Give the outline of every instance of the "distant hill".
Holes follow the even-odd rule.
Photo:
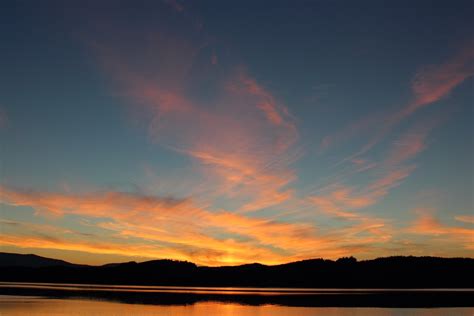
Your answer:
[[[48,258],[32,254],[26,254],[6,253],[0,252],[0,267],[29,267],[36,268],[41,267],[64,266],[74,266],[74,264],[61,260]]]
[[[81,283],[145,285],[210,286],[290,287],[325,288],[474,288],[474,258],[404,257],[390,257],[359,261],[354,258],[343,258],[336,260],[313,259],[271,266],[259,264],[249,264],[238,266],[211,267],[199,266],[189,262],[170,260],[155,260],[143,262],[112,263],[101,266],[90,266],[76,265],[60,260],[46,258],[33,255],[25,255],[0,253],[0,265],[2,269],[0,281],[70,283]]]

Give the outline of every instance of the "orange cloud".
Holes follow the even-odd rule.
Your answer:
[[[87,243],[70,239],[47,238],[43,235],[39,236],[27,236],[23,239],[10,236],[2,236],[2,243],[24,247],[51,248],[133,256],[158,257],[168,257],[192,260],[202,263],[220,263],[243,262],[250,259],[248,254],[255,254],[260,260],[273,262],[278,256],[265,248],[257,245],[249,245],[245,243],[214,238],[206,235],[204,229],[232,227],[239,217],[235,216],[233,221],[220,221],[215,218],[223,215],[214,215],[209,212],[191,207],[188,202],[133,195],[116,192],[104,192],[79,196],[77,195],[40,192],[17,191],[1,187],[1,203],[17,206],[28,206],[38,210],[52,212],[57,215],[73,214],[93,218],[102,218],[108,221],[98,224],[101,228],[118,233],[116,236],[140,238],[140,242],[132,242],[134,249],[142,249],[144,253],[126,250],[123,239],[113,245],[105,245]],[[161,243],[151,246],[142,240],[154,240]],[[267,228],[272,225],[262,224],[262,228]],[[39,231],[37,226],[34,231]],[[253,238],[253,234],[248,237]]]
[[[411,174],[415,167],[413,166],[402,166],[390,170],[386,170],[376,179],[358,188],[338,184],[324,188],[320,194],[310,196],[307,200],[319,210],[329,215],[347,219],[355,219],[359,220],[363,218],[367,218],[367,216],[363,216],[356,212],[357,211],[368,207],[377,203],[382,198],[388,194],[391,189],[399,186],[402,181]]]
[[[239,210],[246,212],[257,210],[282,203],[288,200],[292,197],[292,191],[284,188],[295,179],[294,173],[278,166],[273,169],[264,162],[271,162],[270,157],[268,161],[266,160],[260,161],[251,156],[247,158],[241,154],[232,154],[224,152],[211,152],[211,148],[206,151],[194,152],[188,152],[189,155],[197,159],[205,166],[210,167],[209,172],[217,175],[221,183],[221,188],[226,194],[235,195],[242,193],[252,197],[249,202],[243,203]]]
[[[458,221],[471,224],[474,224],[474,215],[458,215],[460,216],[455,216],[455,219]]]
[[[165,198],[161,199],[152,197],[135,195],[121,192],[105,192],[83,195],[64,194],[13,190],[0,185],[1,202],[15,206],[34,206],[36,210],[49,212],[55,215],[74,214],[78,214],[97,217],[111,217],[110,211],[113,210],[113,217],[127,220],[137,215],[145,215],[162,216],[171,214],[176,209],[192,213],[196,211],[185,200],[177,200]]]
[[[381,241],[389,235],[383,222],[371,219],[361,219],[360,224],[345,228],[324,233],[317,230],[313,224],[305,223],[286,223],[263,218],[250,217],[225,211],[213,212],[193,206],[191,201],[167,199],[116,192],[103,192],[81,195],[13,190],[9,188],[1,187],[1,203],[16,206],[27,206],[43,212],[52,212],[58,216],[73,214],[85,219],[90,218],[100,219],[99,223],[94,225],[95,229],[101,229],[101,243],[71,231],[50,230],[46,227],[24,224],[20,230],[13,227],[2,231],[0,244],[19,247],[47,248],[132,256],[161,258],[166,257],[192,261],[202,264],[218,265],[223,264],[235,264],[253,261],[268,263],[280,263],[324,255],[329,258],[352,254],[356,251],[362,255],[376,240]]]
[[[38,210],[52,212],[57,215],[73,214],[87,217],[109,219],[98,226],[116,232],[121,236],[130,236],[147,240],[154,240],[174,246],[165,247],[161,244],[147,250],[150,256],[161,257],[168,256],[169,248],[176,250],[172,257],[191,259],[200,263],[220,263],[243,262],[251,260],[250,255],[265,262],[283,262],[285,256],[265,247],[269,246],[294,251],[291,247],[296,241],[314,244],[318,237],[312,233],[311,227],[304,225],[279,223],[261,219],[255,219],[222,211],[215,213],[193,207],[190,202],[113,192],[104,192],[79,196],[77,195],[13,190],[2,187],[0,193],[2,203],[17,206],[28,206]],[[19,245],[49,248],[55,244],[56,249],[63,249],[68,243],[64,241],[60,243],[50,238],[40,246],[37,237],[34,244],[29,238],[27,243],[17,243]],[[104,250],[102,246],[93,247],[82,243],[77,244],[69,239],[70,250],[97,252]],[[212,237],[208,232],[219,232],[235,234],[245,237],[245,242],[235,239]],[[105,253],[125,254],[120,247]],[[208,256],[204,258],[194,254],[204,253]],[[164,252],[158,252],[161,248],[166,248]],[[304,248],[308,251],[313,251],[313,248]],[[130,256],[137,255],[131,251]],[[4,236],[7,241],[12,240]],[[306,231],[306,235],[301,232]]]
[[[133,247],[123,243],[109,243],[96,240],[90,242],[56,239],[52,239],[40,236],[19,236],[0,234],[0,245],[7,246],[12,246],[24,248],[53,249],[78,251],[92,253],[122,255],[132,257],[146,257],[151,259],[160,258],[183,258],[183,254],[178,251],[171,249],[160,249],[156,247],[133,244]]]
[[[413,234],[429,236],[433,238],[442,240],[442,242],[448,242],[462,247],[469,250],[474,250],[474,229],[471,229],[454,226],[445,225],[431,215],[427,214],[421,214],[419,218],[408,228],[408,231]]]

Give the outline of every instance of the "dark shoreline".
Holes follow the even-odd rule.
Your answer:
[[[466,277],[474,273],[474,258],[401,257],[390,257],[359,261],[354,258],[343,258],[336,260],[313,259],[278,265],[248,264],[237,266],[207,267],[188,262],[168,260],[156,260],[141,262],[114,263],[101,266],[85,266],[32,255],[0,253],[0,266],[2,270],[0,281],[7,282],[27,282],[72,284],[79,283],[85,284],[163,286],[241,287],[278,288],[382,288],[386,289],[449,288],[474,288],[472,278]]]
[[[40,296],[46,298],[79,299],[103,300],[131,304],[170,305],[190,305],[201,302],[222,302],[256,306],[269,304],[293,307],[363,307],[430,308],[453,307],[474,307],[474,289],[470,290],[412,290],[408,291],[398,290],[362,290],[354,292],[354,290],[322,291],[311,293],[279,293],[265,292],[257,293],[253,292],[227,293],[223,292],[207,293],[138,291],[124,289],[107,291],[88,288],[78,289],[38,288],[18,287],[14,285],[1,285],[0,290],[0,295],[35,296]]]

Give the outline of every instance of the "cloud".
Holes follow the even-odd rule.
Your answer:
[[[331,135],[326,135],[322,140],[319,148],[319,152],[323,152],[332,147],[352,139],[355,135],[364,134],[374,129],[383,117],[374,114],[362,118],[352,123]]]
[[[404,119],[412,115],[420,109],[436,102],[446,97],[458,86],[474,74],[474,44],[468,44],[460,49],[457,53],[440,65],[433,65],[422,69],[416,72],[412,81],[411,87],[413,95],[413,99],[398,110],[394,112],[383,115],[379,113],[373,113],[360,119],[332,135],[325,136],[320,146],[320,151],[327,149],[330,145],[334,145],[338,143],[344,142],[359,135],[370,133],[368,140],[359,150],[342,160],[341,162],[346,162],[364,154],[370,150],[379,143]]]
[[[375,176],[372,181],[361,182],[356,186],[350,186],[335,182],[321,189],[319,194],[313,195],[308,199],[317,209],[331,216],[347,219],[355,219],[366,218],[362,216],[356,211],[364,209],[377,203],[393,189],[397,187],[416,169],[416,165],[411,161],[419,155],[426,147],[426,139],[431,131],[439,122],[439,120],[431,120],[422,124],[418,124],[408,132],[397,139],[388,150],[385,156],[380,162],[376,163],[369,162],[363,159],[352,158],[353,167],[353,171],[343,173],[339,180],[343,180],[347,181],[349,177],[359,172],[370,172]]]
[[[49,238],[46,236],[16,236],[11,234],[7,235],[0,233],[0,245],[5,246],[12,246],[24,248],[51,249],[68,250],[102,254],[108,254],[154,258],[166,258],[179,257],[181,254],[177,251],[173,251],[171,248],[164,251],[155,247],[143,245],[133,245],[133,247],[123,243],[109,243],[96,240],[88,242],[84,241],[75,241],[58,238]]]
[[[99,192],[82,195],[19,190],[3,187],[0,192],[1,203],[16,206],[26,206],[42,212],[52,212],[58,216],[76,215],[83,219],[95,219],[101,221],[94,225],[95,229],[102,229],[100,243],[71,230],[51,230],[45,226],[21,223],[22,228],[4,230],[0,240],[0,244],[21,247],[46,248],[82,251],[86,252],[160,258],[166,257],[213,265],[226,264],[236,264],[254,261],[274,264],[320,256],[331,258],[357,253],[363,255],[373,242],[384,240],[390,236],[383,222],[373,219],[362,219],[358,225],[327,232],[318,231],[313,224],[280,222],[266,218],[255,218],[222,210],[213,212],[193,206],[192,201],[161,198],[117,192]]]
[[[214,51],[211,56],[211,64],[215,66],[218,64],[218,57],[216,53]]]
[[[67,238],[55,239],[45,238],[46,234],[38,236],[37,232],[45,229],[29,229],[30,233],[20,242],[10,233],[2,238],[3,243],[10,244],[15,242],[17,246],[76,250],[97,253],[118,254],[131,256],[138,255],[138,252],[128,251],[124,243],[128,244],[132,241],[133,248],[144,249],[140,256],[177,258],[197,261],[199,263],[232,263],[250,260],[248,254],[253,254],[264,261],[276,260],[279,256],[259,244],[262,240],[267,241],[258,231],[247,231],[247,238],[254,239],[256,244],[252,244],[213,237],[209,235],[208,230],[217,229],[226,232],[229,227],[235,232],[245,233],[234,226],[237,222],[246,220],[248,225],[256,221],[249,219],[243,219],[238,215],[231,216],[224,213],[215,214],[192,206],[189,201],[152,197],[119,192],[99,192],[81,195],[27,191],[23,191],[2,187],[0,191],[2,203],[15,206],[28,206],[42,212],[51,212],[59,216],[71,214],[78,215],[84,218],[97,218],[103,220],[98,226],[114,233],[115,238],[120,238],[115,243],[93,244]],[[259,221],[254,227],[274,231],[283,228],[275,224]],[[141,239],[138,241],[129,240],[130,237]],[[158,241],[151,246],[148,241]],[[23,233],[28,231],[23,224]],[[55,234],[55,230],[48,233]],[[63,231],[60,235],[65,236]]]
[[[471,224],[474,224],[474,215],[458,215],[460,216],[455,216],[455,219],[458,221]]]
[[[313,202],[335,214],[351,221],[350,225],[323,227],[318,228],[314,223],[293,223],[276,221],[266,218],[255,218],[222,210],[211,211],[193,206],[192,201],[164,198],[117,192],[99,192],[82,195],[19,190],[1,187],[1,203],[16,206],[27,206],[43,212],[52,212],[59,216],[76,215],[83,219],[100,220],[93,225],[95,230],[99,229],[100,241],[79,232],[47,225],[5,220],[0,221],[3,228],[0,237],[0,245],[30,248],[70,250],[99,254],[111,254],[132,257],[167,258],[186,260],[209,265],[238,264],[256,261],[272,264],[317,257],[336,258],[341,256],[354,255],[364,258],[389,254],[396,243],[396,232],[386,220],[361,214],[341,215],[340,204],[357,209],[363,208],[372,203],[346,188],[340,188],[330,193],[327,201],[320,199]],[[443,225],[429,216],[423,216],[403,233],[417,234],[437,237],[446,235],[451,242],[461,242],[468,251],[473,235],[473,230]],[[382,181],[388,186],[389,181]]]
[[[444,224],[433,216],[425,212],[421,211],[421,214],[407,230],[409,232],[413,234],[428,236],[433,239],[435,243],[450,243],[458,247],[460,246],[469,250],[474,250],[474,245],[472,241],[474,240],[474,229],[465,228],[456,226],[449,226]]]
[[[358,217],[357,214],[341,210],[345,206],[340,206],[340,204],[335,201],[330,197],[318,196],[313,196],[309,198],[310,202],[314,204],[318,209],[330,215],[335,215],[333,216],[344,218],[348,218],[350,219]]]
[[[275,222],[264,219],[257,219],[222,211],[214,213],[193,206],[190,201],[161,198],[117,192],[100,192],[82,195],[15,190],[1,186],[0,194],[2,203],[14,206],[28,206],[42,212],[51,212],[58,216],[72,214],[87,218],[98,218],[103,220],[99,227],[112,231],[123,237],[133,237],[142,239],[137,245],[145,244],[151,240],[158,241],[154,248],[148,247],[145,256],[165,257],[174,249],[180,249],[172,257],[190,259],[202,263],[238,263],[251,260],[250,255],[265,262],[283,262],[286,256],[273,250],[276,247],[284,252],[293,252],[294,243],[299,242],[305,251],[314,251],[309,245],[315,245],[318,239],[311,226]],[[46,240],[36,235],[19,244],[32,247],[64,249],[70,240],[71,250],[98,252],[109,248],[76,242],[70,239],[59,241],[47,241],[40,245],[40,240]],[[114,249],[104,253],[126,254],[122,247],[117,244]],[[234,235],[234,237],[219,237],[219,234]],[[244,241],[239,241],[238,235],[242,237]],[[64,232],[59,232],[59,236],[64,236]],[[5,236],[4,241],[12,240]],[[36,227],[33,231],[41,231]],[[159,249],[167,250],[160,253]],[[22,231],[26,231],[24,224]],[[134,252],[127,254],[133,256]]]
[[[321,211],[332,216],[349,219],[357,219],[361,217],[355,211],[363,209],[373,205],[377,203],[393,189],[397,187],[417,168],[411,161],[426,148],[426,139],[432,129],[440,122],[437,120],[432,120],[424,124],[417,125],[407,133],[403,135],[396,141],[390,147],[382,160],[376,163],[361,159],[352,158],[351,172],[345,172],[334,182],[320,189],[318,194],[310,196],[309,201]],[[370,172],[373,176],[371,181],[366,180],[365,183],[359,180],[359,185],[355,186],[345,185],[337,181],[346,181],[352,176],[360,172]]]
[[[426,67],[417,72],[412,82],[412,87],[415,97],[414,101],[403,110],[401,115],[406,116],[429,104],[436,102],[449,95],[452,90],[474,74],[474,44],[469,44],[449,60],[441,65]]]
[[[403,119],[411,115],[420,109],[436,102],[446,97],[458,86],[474,74],[474,44],[469,44],[460,49],[456,54],[442,64],[426,67],[418,71],[415,75],[412,81],[412,90],[414,97],[412,101],[407,104],[391,116],[386,123],[383,134],[385,134]]]
[[[157,19],[126,30],[123,23],[107,20],[93,32],[89,43],[116,96],[126,103],[128,111],[140,117],[140,127],[145,126],[151,142],[189,159],[193,175],[200,178],[191,185],[182,185],[191,178],[173,179],[173,183],[157,179],[170,187],[176,184],[185,186],[180,195],[188,198],[175,198],[157,194],[151,185],[144,194],[105,190],[86,193],[33,191],[0,186],[0,202],[12,206],[31,207],[40,215],[54,215],[51,221],[64,217],[90,220],[103,237],[95,243],[76,232],[11,221],[0,222],[3,227],[8,226],[8,233],[2,231],[0,243],[20,247],[49,248],[156,258],[166,257],[213,265],[246,263],[252,261],[275,263],[318,257],[335,258],[348,255],[373,256],[385,254],[391,248],[395,233],[388,220],[369,215],[364,210],[378,203],[409,176],[417,168],[413,160],[426,149],[430,132],[437,124],[418,124],[395,141],[379,162],[360,157],[382,141],[397,124],[420,109],[445,97],[472,74],[472,51],[461,52],[443,64],[423,69],[415,75],[412,86],[413,100],[389,115],[371,114],[324,138],[320,146],[323,151],[356,136],[371,134],[363,147],[344,161],[350,164],[340,168],[337,179],[322,189],[300,197],[295,188],[298,177],[293,164],[302,154],[297,121],[281,98],[270,90],[272,83],[264,84],[243,66],[225,63],[230,59],[217,57],[215,41],[193,23],[179,23],[179,28],[161,24],[165,19]],[[463,228],[445,226],[426,217],[413,225],[427,234],[445,236],[460,236],[463,241],[471,234]],[[305,208],[305,221],[294,221],[285,216],[296,213],[295,208]],[[173,11],[182,12],[186,9],[179,1],[164,1]],[[362,171],[368,175],[356,185],[348,184],[351,176],[361,176]],[[323,215],[343,219],[335,224],[324,225]],[[472,222],[469,216],[457,216],[457,221]],[[172,14],[173,18],[185,19],[188,14]],[[116,39],[110,34],[121,34]]]
[[[265,89],[257,83],[255,79],[251,77],[243,71],[239,71],[238,81],[233,84],[231,88],[245,95],[256,97],[256,107],[261,110],[269,122],[277,126],[284,126],[293,133],[296,133],[296,128],[289,115],[289,110],[284,106],[278,104],[273,96]]]
[[[78,214],[96,217],[110,217],[110,210],[114,210],[113,217],[125,220],[132,218],[138,214],[159,215],[169,214],[176,209],[185,210],[191,213],[195,210],[184,200],[177,200],[170,198],[158,198],[131,194],[120,192],[100,192],[91,194],[83,195],[53,193],[30,191],[24,191],[11,189],[4,186],[0,186],[1,202],[15,206],[34,206],[37,210],[51,213],[55,215],[61,216],[65,214]],[[148,211],[145,213],[140,213],[144,210]]]
[[[382,140],[392,127],[410,112],[402,110],[388,120],[384,120],[385,125],[380,132],[371,137],[367,143],[355,153],[345,158],[336,165],[340,168],[340,164],[344,162],[351,162],[351,171],[341,173],[334,185],[321,194],[313,196],[309,199],[319,210],[336,217],[351,219],[360,218],[355,211],[375,204],[382,198],[388,194],[390,190],[396,187],[416,169],[416,165],[412,161],[427,148],[427,140],[432,130],[439,125],[442,119],[429,119],[415,124],[406,132],[400,136],[391,145],[385,156],[380,162],[369,163],[364,159],[358,157],[365,153]],[[448,78],[456,75],[452,73],[460,71],[459,64],[465,66],[467,53],[463,51],[461,60],[457,57],[429,74],[424,76],[423,80],[427,81],[425,93],[433,89],[438,91],[436,95],[439,99],[446,94],[449,90],[439,88],[435,83],[435,77],[445,73]],[[325,147],[335,140],[343,139],[355,132],[371,128],[370,124],[375,123],[370,119],[376,116],[370,116],[360,121],[332,137],[332,142],[327,139]],[[370,172],[378,176],[372,183],[360,184],[356,187],[341,185],[338,181],[344,180],[359,172]],[[425,105],[436,100],[433,98],[426,98],[420,91],[416,90],[416,103]],[[460,77],[466,78],[466,73]],[[410,105],[404,108],[408,109]]]
[[[153,35],[148,38],[134,40],[138,43],[133,52],[118,42],[102,41],[94,47],[102,68],[111,78],[133,111],[144,111],[148,122],[148,133],[154,142],[191,158],[200,172],[203,179],[209,186],[209,191],[214,191],[216,196],[223,196],[234,204],[240,204],[239,211],[246,212],[257,211],[286,202],[293,197],[293,191],[287,187],[297,178],[290,165],[299,157],[301,149],[296,147],[298,132],[295,122],[285,105],[260,84],[243,67],[232,65],[220,65],[223,70],[219,75],[208,77],[207,73],[193,71],[205,66],[200,64],[200,54],[208,54],[202,50],[207,45],[200,35],[194,38],[170,32]],[[200,82],[211,82],[212,93],[202,96],[197,93]],[[154,59],[146,59],[143,52],[153,55]]]
[[[390,190],[400,185],[403,180],[414,170],[414,166],[406,166],[389,171],[385,171],[380,177],[373,181],[359,187],[345,186],[337,183],[334,188],[329,187],[321,193],[317,195],[313,195],[308,198],[310,202],[319,210],[328,215],[348,219],[355,219],[366,218],[355,211],[367,208],[375,204],[388,194]]]

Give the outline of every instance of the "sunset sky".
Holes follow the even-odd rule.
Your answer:
[[[396,255],[474,256],[473,113],[474,36],[473,1],[237,1],[4,1],[0,6],[0,251],[36,254],[86,264],[167,258],[191,261],[201,265],[231,265],[254,262],[274,264],[311,258],[336,258],[353,255],[359,259]]]

